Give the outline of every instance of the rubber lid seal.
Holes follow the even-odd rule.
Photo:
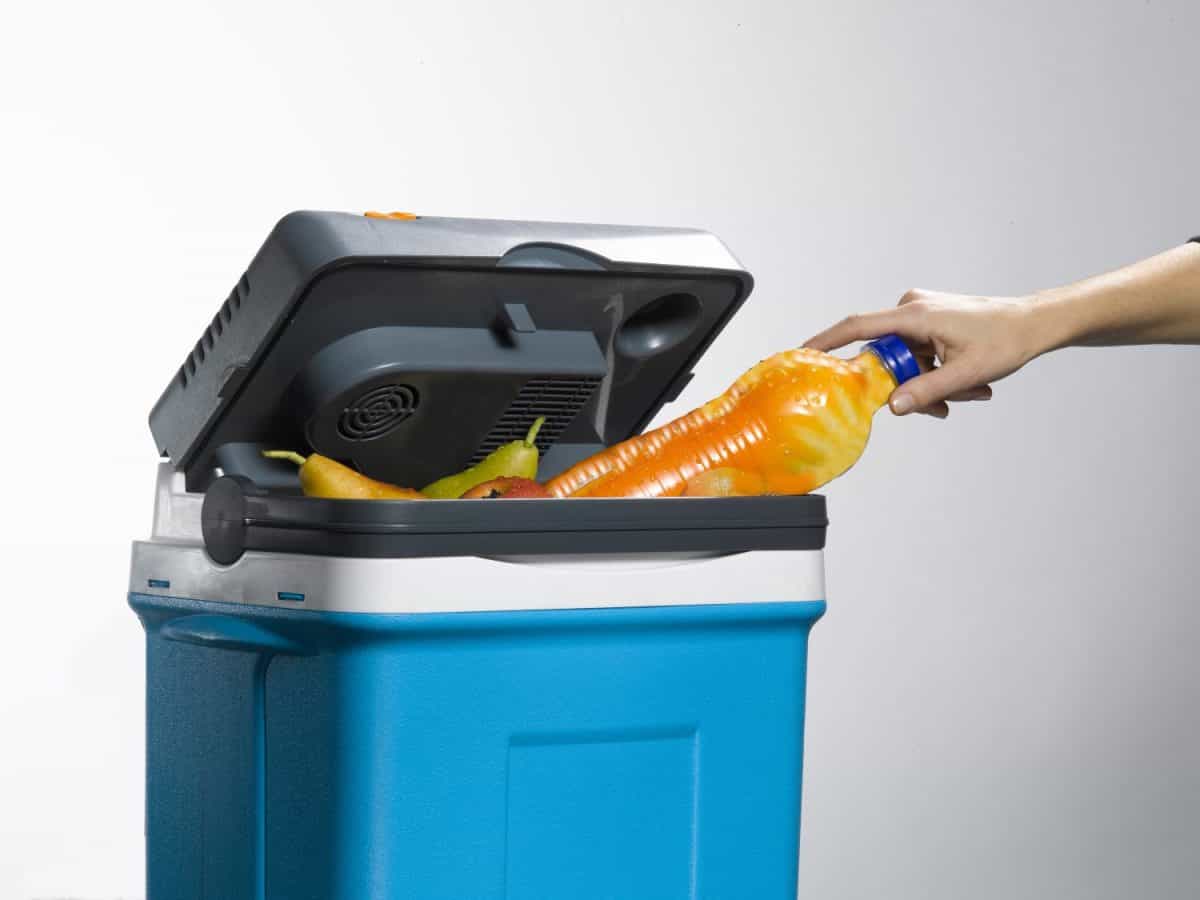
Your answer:
[[[920,374],[920,368],[914,355],[906,343],[897,335],[889,334],[870,342],[865,347],[877,355],[894,377],[898,385],[902,384]]]

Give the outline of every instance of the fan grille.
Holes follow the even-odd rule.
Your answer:
[[[381,437],[390,432],[411,416],[418,406],[419,398],[416,388],[403,384],[390,384],[377,387],[367,392],[342,411],[338,424],[339,434],[348,441],[367,441]]]
[[[546,420],[539,431],[535,441],[540,453],[544,453],[556,441],[590,398],[602,379],[598,377],[544,377],[532,379],[526,383],[507,410],[497,421],[478,448],[472,459],[473,465],[501,446],[512,441],[524,439],[534,420],[539,416],[545,416]]]

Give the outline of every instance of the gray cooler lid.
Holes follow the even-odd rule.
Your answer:
[[[262,459],[262,448],[320,452],[381,480],[416,487],[464,467],[506,441],[523,436],[537,415],[547,419],[538,437],[541,477],[550,477],[584,457],[639,432],[685,386],[698,359],[748,296],[753,281],[719,240],[703,231],[433,218],[384,218],[325,212],[296,212],[280,220],[149,415],[155,441],[192,491],[206,491],[202,514],[204,546],[215,561],[232,564],[248,550],[365,557],[528,554],[731,552],[759,549],[817,549],[825,544],[826,511],[823,497],[477,501],[332,501],[301,497],[294,465]]]
[[[543,476],[550,476],[589,454],[638,432],[685,386],[698,359],[748,296],[753,281],[716,237],[696,230],[434,218],[384,218],[332,212],[294,212],[278,223],[152,410],[149,422],[160,452],[187,476],[189,490],[204,490],[219,470],[273,489],[296,489],[294,466],[261,459],[261,448],[310,449],[352,465],[374,478],[416,487],[464,467],[501,444],[522,435],[538,414],[548,418],[538,438]]]

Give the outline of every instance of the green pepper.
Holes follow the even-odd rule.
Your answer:
[[[442,478],[422,489],[422,493],[433,499],[457,499],[476,486],[497,478],[520,478],[532,480],[536,478],[538,462],[538,451],[534,442],[538,432],[545,421],[545,417],[539,417],[533,423],[524,440],[513,441],[498,448],[477,464],[459,473]]]

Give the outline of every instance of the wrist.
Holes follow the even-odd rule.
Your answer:
[[[1038,292],[1028,296],[1022,301],[1024,325],[1028,358],[1032,359],[1055,350],[1086,343],[1091,327],[1088,317],[1089,304],[1085,285],[1072,285]]]

